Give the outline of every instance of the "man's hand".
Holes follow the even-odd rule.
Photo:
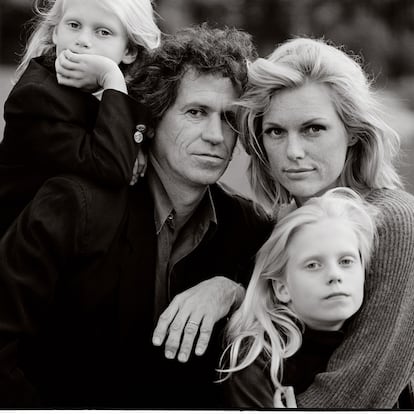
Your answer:
[[[174,359],[178,351],[178,361],[187,362],[192,349],[196,335],[199,334],[195,350],[196,355],[201,356],[207,348],[213,328],[215,323],[228,314],[233,304],[242,302],[245,291],[243,287],[230,279],[218,276],[202,282],[176,296],[168,307],[161,315],[153,335],[153,344],[160,347],[166,338],[165,347],[165,356],[169,359]]]
[[[89,92],[93,92],[101,88],[106,89],[114,89],[122,92],[127,93],[126,83],[123,75],[117,64],[109,58],[103,56],[87,54],[77,54],[67,49],[60,53],[55,62],[58,83],[64,85],[82,89]]]
[[[294,392],[293,387],[289,386],[290,387],[285,387],[282,389],[278,388],[275,393],[274,398],[274,408],[297,408],[297,406]]]

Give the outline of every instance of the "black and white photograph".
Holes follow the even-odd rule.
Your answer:
[[[114,410],[269,411],[414,410],[414,0],[0,0],[0,410]]]

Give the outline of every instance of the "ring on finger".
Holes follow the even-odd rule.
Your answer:
[[[199,325],[200,324],[192,320],[188,320],[187,323],[187,325],[194,325],[198,327]]]

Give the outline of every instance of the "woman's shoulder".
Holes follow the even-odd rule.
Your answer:
[[[414,196],[408,192],[401,189],[373,189],[367,193],[365,197],[366,201],[376,206],[381,209],[388,209],[405,210],[408,212],[414,213]]]
[[[370,203],[379,209],[382,217],[380,218],[382,225],[390,226],[401,229],[406,227],[410,232],[414,232],[414,195],[411,194],[401,189],[372,189],[365,197],[366,201]]]

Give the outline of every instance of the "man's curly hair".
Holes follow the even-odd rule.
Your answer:
[[[230,79],[235,87],[241,92],[247,83],[247,61],[254,61],[257,57],[257,52],[248,33],[232,28],[211,28],[208,24],[204,24],[183,29],[172,35],[165,35],[160,47],[156,49],[146,57],[143,64],[138,68],[129,86],[129,93],[147,106],[151,114],[153,126],[156,126],[165,113],[175,102],[181,79],[188,70],[192,70],[200,74],[212,74],[222,76]]]

